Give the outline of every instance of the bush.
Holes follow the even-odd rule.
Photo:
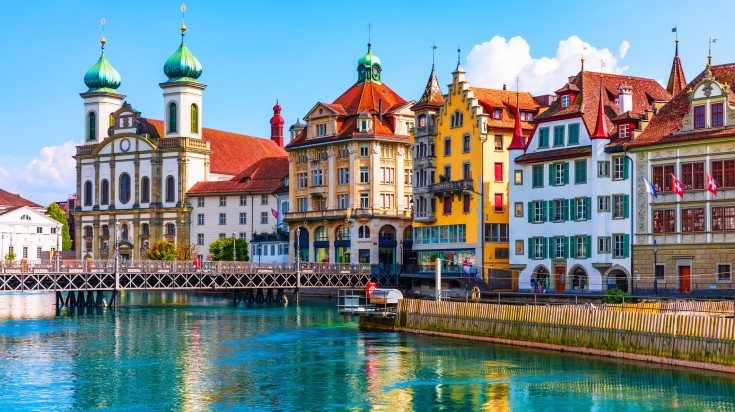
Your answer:
[[[607,304],[611,304],[630,303],[632,299],[625,299],[628,295],[627,293],[617,288],[608,289],[607,296],[603,299],[603,303]]]

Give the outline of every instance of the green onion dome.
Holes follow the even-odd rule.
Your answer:
[[[84,83],[89,88],[88,92],[110,92],[115,93],[121,82],[121,77],[119,74],[109,62],[104,55],[104,49],[105,39],[101,38],[102,48],[102,54],[98,60],[86,73],[84,77]]]
[[[182,26],[182,41],[180,47],[166,60],[164,67],[164,72],[167,77],[169,82],[177,82],[179,81],[196,83],[202,72],[202,67],[200,63],[196,58],[189,50],[184,42],[183,33],[186,27]]]
[[[380,65],[381,63],[380,59],[375,55],[371,53],[370,48],[371,50],[371,46],[372,45],[368,44],[368,52],[364,55],[359,58],[358,62],[358,66],[363,65],[370,66],[368,67],[375,65],[373,64],[377,64]]]

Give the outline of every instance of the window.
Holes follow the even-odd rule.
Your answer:
[[[369,170],[367,167],[364,167],[360,168],[360,183],[369,183]]]
[[[556,199],[552,201],[553,212],[551,213],[553,218],[553,222],[562,222],[568,220],[568,206],[567,208],[568,203],[566,199]]]
[[[121,204],[126,204],[130,201],[131,195],[131,179],[129,174],[123,173],[120,177],[120,182],[119,197]]]
[[[322,170],[320,169],[316,169],[312,170],[312,186],[322,186],[323,182],[322,177]]]
[[[380,145],[381,149],[381,158],[386,158],[391,159],[395,157],[394,154],[394,146],[386,144]]]
[[[521,202],[518,202],[514,203],[514,208],[515,212],[514,213],[515,217],[522,217],[523,215],[523,203]]]
[[[590,220],[590,207],[591,199],[589,198],[580,197],[573,200],[575,204],[575,208],[576,212],[575,216],[575,220],[579,221],[586,220]]]
[[[262,194],[264,195],[261,195],[261,205],[268,205],[268,197],[270,197],[266,194]]]
[[[495,108],[493,112],[493,119],[502,119],[502,115],[503,111],[501,108]]]
[[[470,151],[470,135],[468,134],[464,134],[463,137],[463,152],[465,152],[465,153]]]
[[[443,212],[446,216],[452,213],[452,208],[453,196],[448,196],[450,197],[444,197],[443,200]]]
[[[173,176],[168,176],[166,180],[166,202],[174,202],[175,200],[175,180]]]
[[[613,177],[612,175],[613,180],[624,180],[628,178],[628,163],[625,157],[621,156],[617,156],[612,158],[613,173]]]
[[[543,187],[543,165],[533,165],[532,168],[532,187],[537,188]]]
[[[306,151],[300,151],[298,152],[297,153],[297,164],[302,164],[307,162],[308,161],[308,157],[307,156]]]
[[[227,202],[227,200],[226,196],[220,196],[219,199],[219,206],[222,207],[226,206]]]
[[[297,198],[297,208],[299,212],[304,212],[308,211],[308,202],[307,198],[303,197],[299,198]]]
[[[583,258],[589,258],[591,255],[590,245],[591,241],[591,236],[576,236],[576,258],[580,259]]]
[[[260,223],[263,224],[268,224],[268,212],[261,212],[261,216]]]
[[[383,209],[393,209],[394,207],[394,194],[390,194],[382,193],[380,194],[381,200],[381,205]]]
[[[463,202],[462,203],[462,209],[463,213],[470,213],[470,201],[471,199],[469,194],[464,194],[462,198]],[[450,212],[451,214],[451,209]]]
[[[704,104],[699,106],[695,106],[693,110],[694,110],[694,127],[695,129],[700,128],[704,128],[705,126],[705,108]]]
[[[346,144],[342,144],[338,146],[337,153],[337,158],[345,158],[349,157],[349,152],[348,145]]]
[[[613,258],[627,258],[629,255],[629,235],[625,234],[612,234],[612,240],[613,248],[612,250]]]
[[[495,182],[501,182],[504,180],[503,171],[503,163],[497,162],[495,163],[494,164],[494,178]]]
[[[509,241],[509,225],[500,223],[496,224],[487,224],[486,222],[485,227],[485,234],[484,234],[486,242],[502,242],[504,243]]]
[[[458,127],[463,126],[463,113],[458,110],[454,110],[456,111],[451,115],[450,116],[450,127]]]
[[[496,247],[494,251],[495,252],[494,254],[496,259],[508,259],[509,257],[509,249],[507,248]]]
[[[57,232],[55,227],[51,227],[53,228],[50,228],[50,233],[52,234],[56,234]]]
[[[171,236],[172,236],[176,234],[176,228],[174,224],[172,223],[167,223],[165,227],[165,234]]]
[[[107,179],[103,179],[101,182],[101,189],[100,187],[101,193],[101,202],[99,202],[103,205],[108,205],[109,203],[109,194],[110,190],[109,187],[109,183]]]
[[[575,160],[575,184],[583,184],[587,182],[587,177],[586,159],[580,160]]]
[[[470,165],[468,162],[464,162],[462,166],[463,170],[463,178],[464,180],[468,180],[472,178],[471,173]]]
[[[624,139],[625,138],[629,138],[630,136],[630,125],[628,124],[622,124],[618,126],[618,138]]]
[[[247,196],[243,195],[242,195],[240,196],[239,197],[239,205],[242,206],[247,206]]]
[[[549,129],[548,127],[544,127],[539,129],[539,141],[538,148],[548,148],[549,146]]]
[[[611,208],[610,205],[611,205],[611,201],[610,196],[598,196],[598,212],[610,212]]]
[[[205,215],[202,213],[198,214],[197,215],[197,225],[201,225],[200,226],[205,224]]]
[[[199,131],[199,112],[198,107],[196,104],[192,104],[190,109],[191,115],[191,125],[190,129],[191,133],[198,133]]]
[[[568,124],[568,144],[571,145],[575,145],[579,143],[579,123]]]
[[[685,190],[701,190],[705,189],[704,162],[696,162],[694,163],[687,163],[681,164],[681,172],[683,188]]]
[[[319,124],[315,125],[315,134],[317,137],[322,136],[326,136],[326,123],[321,123],[323,124]]]
[[[380,170],[381,182],[379,183],[386,184],[393,184],[394,182],[394,175],[395,169],[390,167],[381,167]]]
[[[522,185],[523,183],[523,171],[521,170],[515,170],[514,173],[514,184],[517,185]]]
[[[504,146],[503,141],[503,136],[501,135],[495,135],[494,138],[494,150],[497,151],[503,151]]]
[[[504,195],[501,193],[494,193],[494,198],[493,211],[497,213],[504,212]]]
[[[36,258],[39,259],[41,258],[42,249],[41,247],[37,247],[37,249]]]
[[[370,237],[370,230],[368,226],[363,225],[359,227],[358,232],[358,238],[363,239],[369,239]]]
[[[548,183],[552,186],[561,186],[569,183],[569,163],[565,162],[563,163],[557,163],[549,165],[550,176],[549,177],[550,182]]]
[[[145,223],[141,225],[141,234],[145,236],[148,236],[150,233],[150,228],[149,224]]]
[[[598,161],[598,174],[597,172],[598,177],[609,177],[610,175],[610,161]]]
[[[177,107],[176,103],[172,102],[169,104],[169,108],[168,115],[169,125],[168,132],[171,133],[175,133],[177,130]]]
[[[570,95],[566,94],[568,95],[565,95],[561,96],[561,107],[568,107],[570,104]]]
[[[444,142],[444,156],[451,155],[451,138],[449,137],[445,137]]]
[[[412,185],[412,176],[411,169],[404,169],[404,184],[408,185]]]
[[[533,259],[541,259],[545,258],[545,238],[534,237],[530,240],[533,250],[532,248],[531,254]]]
[[[675,209],[660,209],[658,210],[653,210],[653,233],[672,233],[676,231]],[[713,208],[713,227],[714,225],[715,216],[714,209],[717,208]]]
[[[731,231],[735,230],[735,206],[726,206],[722,207],[711,207],[712,219],[712,231]]]
[[[617,195],[612,195],[612,218],[616,219],[625,218],[629,218],[629,195],[615,194]]]
[[[729,263],[716,263],[716,274],[718,282],[731,282],[732,278],[732,265]]]
[[[665,264],[656,264],[655,268],[654,269],[655,279],[660,282],[662,281],[665,282],[665,272],[666,274]]]
[[[337,207],[340,209],[345,209],[349,207],[349,195],[347,194],[341,194],[337,196],[338,203],[337,201]]]
[[[611,252],[611,238],[607,236],[602,236],[604,237],[598,237],[598,253],[601,254],[607,254]]]
[[[303,189],[308,187],[308,177],[306,172],[300,172],[302,173],[297,173],[297,181],[298,187],[299,189]]]
[[[197,245],[204,245],[204,234],[199,233],[198,235],[197,233]]]
[[[147,177],[143,177],[141,181],[141,203],[149,203],[150,201],[150,179]],[[202,199],[204,198],[200,198],[198,199]]]
[[[220,213],[219,216],[219,225],[226,225],[226,214],[224,213]]]
[[[723,103],[713,103],[711,106],[711,127],[723,126]]]
[[[554,237],[553,239],[554,251],[554,257],[557,258],[566,258],[567,254],[565,252],[566,241],[566,237]]]
[[[241,224],[242,225],[247,224],[247,213],[243,212],[240,212],[239,215],[239,224]]]
[[[360,194],[360,208],[368,208],[370,207],[369,202],[368,194]]]
[[[338,184],[348,184],[349,182],[349,168],[338,168]]]
[[[94,140],[97,138],[96,129],[96,113],[92,112],[90,112],[88,116],[88,134],[87,139],[90,140]]]
[[[22,257],[25,259],[29,258],[28,257],[28,247],[26,246],[25,245],[22,249]]]
[[[681,224],[681,232],[705,232],[705,208],[690,208],[688,209],[682,209]]]
[[[37,232],[38,234],[42,234],[43,232],[43,228],[41,227],[37,227]]]
[[[671,176],[674,172],[674,165],[662,165],[658,166],[654,166],[652,169],[652,183],[655,187],[657,192],[671,192],[671,187],[672,181]]]
[[[529,208],[532,213],[529,213],[529,220],[532,219],[531,223],[543,223],[545,220],[545,201],[534,201],[529,203]]]
[[[718,161],[712,161],[711,166],[711,171],[713,179],[717,182],[718,187],[735,187],[735,160],[720,160]]]
[[[451,181],[451,166],[447,165],[445,166],[444,167],[444,176],[446,180],[447,181]]]
[[[523,255],[524,253],[524,241],[522,240],[516,240],[515,243],[515,254],[518,255]]]
[[[360,157],[368,157],[369,155],[369,150],[368,143],[360,143],[360,147],[359,145],[360,151]]]
[[[556,146],[563,146],[564,144],[564,126],[555,126],[553,129],[554,134],[553,137],[553,145]]]

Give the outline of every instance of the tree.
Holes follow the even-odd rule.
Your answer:
[[[62,244],[61,251],[70,251],[72,246],[68,223],[65,212],[60,208],[58,204],[54,202],[48,205],[46,209],[47,215],[62,224],[62,232],[61,236]]]
[[[219,238],[210,244],[209,251],[213,261],[233,261],[233,238]],[[236,255],[237,261],[249,261],[248,246],[248,242],[244,239],[236,239]]]
[[[198,250],[198,246],[194,244],[190,244],[186,242],[178,242],[175,247],[175,260],[182,261],[188,261],[193,259],[197,254]]]
[[[171,261],[175,260],[176,256],[176,245],[172,242],[165,240],[160,240],[151,244],[145,252],[145,258],[152,260],[162,260]]]

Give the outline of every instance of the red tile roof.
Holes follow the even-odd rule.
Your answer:
[[[681,61],[679,57],[678,50],[678,40],[677,38],[676,43],[675,55],[672,63],[672,67],[666,90],[673,96],[683,89],[687,85]]]
[[[270,157],[261,159],[245,169],[231,179],[226,181],[210,181],[198,182],[187,192],[189,195],[223,193],[244,192],[273,192],[281,189],[284,185],[284,179],[287,178],[289,171],[288,159],[285,155],[278,157]]]
[[[501,90],[472,87],[473,94],[489,115],[488,124],[489,127],[500,127],[513,129],[515,125],[515,118],[514,114],[517,97],[519,106],[521,111],[529,111],[537,114],[540,105],[536,102],[531,94],[526,92],[518,92],[507,90]],[[500,108],[504,110],[501,119],[493,119],[494,108]],[[522,129],[527,130],[532,130],[535,126],[528,122],[521,122]]]
[[[285,150],[272,140],[212,129],[202,128],[203,139],[209,141],[212,152],[210,156],[210,172],[217,174],[234,175],[263,158],[268,157],[286,156]],[[149,133],[152,138],[161,138],[164,134],[164,124],[162,120],[148,119],[140,119],[144,124],[144,133]]]
[[[11,193],[4,190],[0,188],[0,208],[8,208],[15,207],[28,206],[34,208],[41,208],[42,206],[31,201],[21,197],[20,195]]]
[[[618,133],[613,126],[611,119],[617,117],[619,109],[616,100],[618,96],[618,86],[622,84],[632,87],[632,106],[634,112],[652,110],[654,102],[665,102],[671,99],[671,95],[653,79],[585,71],[581,71],[569,82],[569,86],[575,86],[581,90],[568,107],[561,107],[561,99],[557,99],[546,111],[535,117],[536,123],[560,119],[577,115],[582,117],[589,134],[596,129],[597,117],[600,95],[600,84],[602,83],[605,119],[606,124],[614,139]]]
[[[729,136],[735,135],[735,127],[730,126],[701,129],[684,133],[675,133],[682,127],[683,118],[690,112],[689,90],[703,79],[706,74],[706,70],[702,72],[660,109],[643,132],[625,147],[632,147],[688,141]],[[710,67],[712,75],[716,81],[722,84],[726,83],[735,84],[735,63],[715,66]],[[735,103],[735,95],[729,90],[729,100],[731,104]]]

